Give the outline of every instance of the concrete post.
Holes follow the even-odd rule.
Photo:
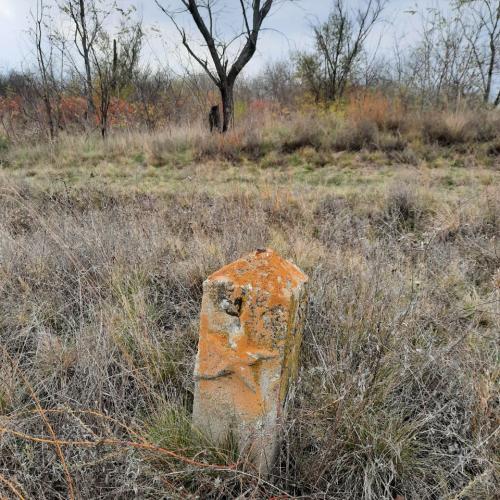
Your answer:
[[[297,376],[306,304],[306,285],[308,278],[294,264],[285,260],[272,250],[258,250],[212,274],[204,283],[199,342],[195,371],[195,389],[193,419],[194,425],[211,437],[215,443],[224,443],[231,434],[238,441],[240,453],[247,453],[260,473],[266,474],[272,465],[279,445],[279,427],[288,393]]]

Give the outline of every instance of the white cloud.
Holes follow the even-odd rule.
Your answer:
[[[12,18],[13,16],[13,12],[12,8],[10,4],[10,0],[0,0],[0,19],[5,19],[7,20]]]

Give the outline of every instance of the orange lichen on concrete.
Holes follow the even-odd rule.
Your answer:
[[[260,471],[265,473],[274,456],[278,442],[278,426],[289,388],[297,373],[304,318],[307,277],[293,264],[285,260],[272,250],[258,250],[212,274],[205,282],[200,321],[200,334],[195,373],[196,382],[193,418],[195,425],[206,432],[217,442],[224,442],[231,433],[238,439],[241,451],[249,451]]]

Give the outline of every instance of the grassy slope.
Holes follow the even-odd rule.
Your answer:
[[[498,250],[500,211],[498,159],[478,149],[436,148],[416,142],[402,152],[340,152],[307,146],[285,153],[270,149],[253,159],[231,150],[202,157],[193,145],[173,143],[170,137],[120,136],[108,145],[68,137],[57,148],[17,148],[9,152],[0,175],[0,361],[0,493],[37,498],[67,498],[68,480],[81,498],[141,498],[184,497],[191,493],[204,497],[296,495],[338,498],[493,498],[498,484],[498,368],[500,260]],[[261,481],[241,462],[229,471],[206,464],[234,466],[239,457],[233,446],[215,450],[189,424],[193,368],[202,280],[211,272],[248,251],[267,244],[293,260],[311,276],[311,292],[299,386],[284,430],[285,442],[270,481]],[[31,393],[35,393],[57,437],[70,441],[123,440],[142,444],[140,449],[107,441],[97,446],[63,446],[65,468],[53,445],[30,441],[30,436],[51,436]]]

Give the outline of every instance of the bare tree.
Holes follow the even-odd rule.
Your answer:
[[[325,82],[323,76],[323,70],[321,62],[316,54],[299,53],[295,56],[297,68],[297,74],[302,84],[314,99],[315,103],[319,103],[323,94],[323,91]]]
[[[418,96],[422,107],[429,104],[434,105],[459,101],[464,97],[473,97],[477,96],[480,85],[477,68],[474,62],[471,42],[476,36],[473,29],[462,26],[459,18],[452,13],[445,13],[437,9],[428,9],[426,15],[422,17],[421,39],[412,46],[403,64],[403,77],[402,82]]]
[[[292,104],[296,96],[296,85],[293,65],[288,60],[281,60],[273,63],[268,63],[263,70],[260,84],[263,90],[263,94],[266,98],[278,101],[282,104]]]
[[[45,6],[43,0],[37,0],[36,7],[36,12],[32,14],[34,25],[31,32],[35,46],[36,57],[40,78],[40,92],[45,112],[49,136],[51,140],[56,136],[58,128],[56,122],[57,113],[54,112],[53,97],[56,85],[53,73],[52,46],[47,49],[44,45],[44,33],[46,17]]]
[[[329,16],[327,21],[313,26],[316,49],[316,56],[321,67],[320,73],[315,67],[314,72],[320,74],[323,82],[324,97],[328,100],[336,100],[342,97],[344,93],[355,68],[365,47],[365,43],[374,26],[378,22],[388,0],[365,0],[363,6],[353,9],[349,8],[345,0],[335,0],[333,9]],[[311,62],[306,59],[301,62],[300,66],[311,69]]]
[[[119,31],[113,40],[107,32],[101,29],[95,42],[91,48],[91,59],[96,78],[96,93],[99,109],[98,108],[99,124],[102,138],[106,137],[108,129],[108,118],[111,101],[114,96],[119,97],[120,91],[133,81],[139,60],[143,34],[141,21],[131,22],[131,14],[134,8],[127,11],[121,10],[122,18]]]
[[[109,11],[103,7],[103,0],[61,0],[60,7],[62,11],[69,17],[73,25],[73,34],[74,44],[83,61],[84,71],[84,83],[85,95],[87,102],[87,119],[91,120],[94,115],[95,117],[96,109],[93,97],[94,90],[92,68],[92,51],[101,31],[105,18],[109,15]]]
[[[459,15],[465,34],[470,34],[472,28],[473,36],[469,35],[468,40],[471,45],[477,67],[480,73],[483,89],[483,99],[486,104],[490,102],[495,77],[500,71],[500,0],[457,0],[457,6],[459,10]],[[496,107],[500,104],[500,88],[493,100]]]
[[[171,110],[168,108],[173,94],[173,83],[171,75],[165,70],[159,69],[154,70],[150,67],[146,66],[140,70],[135,74],[133,83],[134,97],[139,104],[139,110],[142,120],[144,120],[147,129],[151,131],[155,129],[162,118],[170,119]]]
[[[216,0],[179,0],[183,7],[181,10],[171,10],[161,4],[159,0],[155,0],[160,9],[171,19],[181,36],[183,44],[187,51],[200,65],[220,91],[223,110],[223,122],[222,131],[226,132],[233,122],[234,110],[234,86],[238,76],[256,52],[258,38],[264,21],[276,0],[238,0],[242,18],[242,31],[236,33],[232,39],[225,41],[216,28],[217,12],[215,8]],[[196,49],[193,42],[189,40],[186,31],[179,23],[179,16],[184,12],[188,12],[191,16],[206,45],[211,60],[211,64],[201,50]],[[245,41],[237,52],[231,65],[229,59],[229,51],[233,44],[241,39]]]

